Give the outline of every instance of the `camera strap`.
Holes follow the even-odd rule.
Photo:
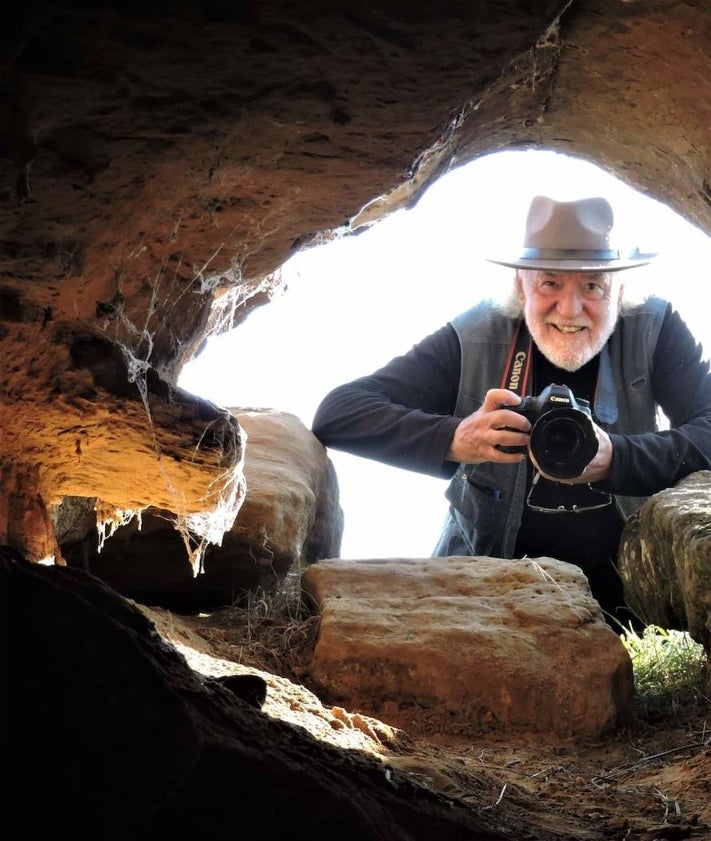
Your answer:
[[[528,394],[532,349],[532,341],[525,321],[521,319],[518,325],[508,351],[501,387],[509,390],[521,396]]]
[[[529,475],[530,484],[526,501],[527,509],[543,514],[570,513],[574,514],[606,508],[612,504],[612,494],[592,487],[589,483],[570,486],[551,480],[542,479],[540,472],[534,471],[532,477]],[[525,321],[521,318],[509,347],[501,386],[523,397],[530,394],[529,390],[532,356],[532,341]]]

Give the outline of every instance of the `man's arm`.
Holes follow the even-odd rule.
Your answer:
[[[651,388],[655,399],[669,419],[671,429],[637,435],[610,434],[614,452],[611,471],[607,485],[612,492],[624,495],[650,495],[673,485],[692,472],[711,469],[711,377],[708,359],[704,357],[702,348],[678,313],[670,307],[667,311],[655,351]]]
[[[313,420],[312,431],[326,446],[402,468],[441,478],[450,478],[458,465],[446,461],[446,455],[459,420],[453,416],[460,376],[460,347],[455,331],[450,325],[446,325],[421,341],[405,354],[397,357],[373,373],[333,389],[320,403]]]

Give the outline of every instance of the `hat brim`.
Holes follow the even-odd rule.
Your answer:
[[[596,272],[614,272],[643,266],[649,264],[656,254],[646,254],[634,259],[607,261],[596,261],[529,259],[513,259],[509,260],[490,258],[484,258],[489,262],[514,268],[549,271]]]

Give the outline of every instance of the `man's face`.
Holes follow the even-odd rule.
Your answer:
[[[577,370],[598,354],[614,330],[620,307],[622,286],[613,273],[594,273],[588,272],[519,270],[516,279],[518,296],[530,334],[541,352],[556,366],[568,371]]]

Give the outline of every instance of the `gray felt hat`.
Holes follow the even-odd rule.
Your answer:
[[[527,218],[523,246],[516,255],[508,258],[485,258],[490,262],[517,268],[540,270],[589,272],[616,271],[633,268],[647,264],[656,254],[641,254],[637,248],[626,252],[619,251],[612,243],[614,219],[613,209],[607,200],[601,197],[593,197],[564,202],[560,202],[546,196],[537,195],[532,199]]]

